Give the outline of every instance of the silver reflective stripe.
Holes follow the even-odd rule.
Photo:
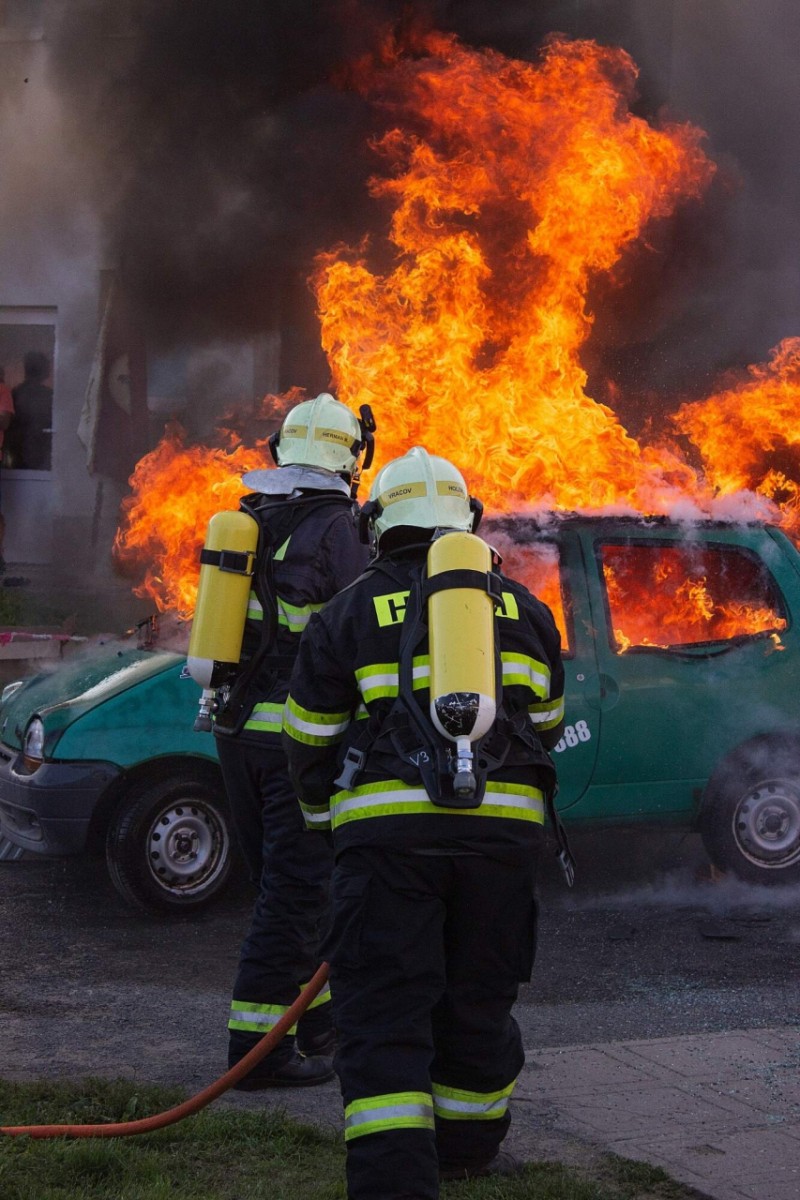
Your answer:
[[[349,727],[350,718],[335,724],[305,720],[298,715],[287,705],[284,710],[283,721],[284,725],[303,733],[314,735],[324,739],[328,739],[344,732]]]
[[[508,1107],[508,1097],[487,1101],[473,1101],[457,1100],[441,1096],[434,1091],[435,1103],[435,1108],[437,1112],[441,1110],[454,1113],[475,1115],[502,1116]]]
[[[369,785],[354,792],[337,792],[331,799],[331,814],[334,825],[358,817],[401,815],[405,812],[436,812],[441,815],[457,814],[465,816],[517,816],[542,823],[545,818],[545,803],[540,789],[516,784],[489,784],[480,809],[441,809],[434,805],[423,787],[387,786]]]
[[[263,620],[264,612],[263,608],[255,593],[251,591],[248,599],[247,618],[253,620]]]
[[[538,706],[532,711],[529,710],[529,716],[531,721],[534,726],[540,726],[544,725],[553,726],[557,724],[563,719],[565,710],[565,704],[563,696],[560,700],[554,700],[550,706]]]
[[[502,1117],[507,1110],[510,1097],[516,1085],[516,1079],[504,1088],[488,1092],[476,1092],[432,1083],[435,1113],[441,1118],[453,1120],[492,1120]]]
[[[396,696],[399,688],[399,671],[395,664],[385,664],[394,668],[387,671],[377,671],[369,675],[360,675],[357,679],[359,690],[366,701],[387,696]],[[430,663],[412,666],[412,680],[414,685],[422,686],[430,681]]]
[[[274,727],[278,732],[282,728],[283,706],[264,707],[255,705],[246,725],[257,725]]]
[[[377,1133],[391,1133],[403,1129],[421,1129],[433,1134],[434,1128],[433,1098],[429,1093],[410,1091],[371,1097],[355,1101],[345,1107],[345,1141]]]
[[[323,809],[316,809],[301,803],[301,807],[306,824],[310,827],[330,828],[331,818],[330,809],[327,807]]]
[[[397,1104],[356,1113],[348,1117],[345,1123],[347,1128],[351,1128],[368,1123],[378,1118],[382,1120],[391,1120],[401,1117],[416,1116],[424,1118],[432,1115],[432,1106],[420,1104]]]
[[[288,1007],[276,1012],[262,1012],[238,1008],[234,1006],[230,1011],[229,1022],[245,1022],[251,1025],[256,1025],[270,1028],[277,1024],[278,1020],[288,1011]]]
[[[425,789],[409,789],[404,791],[389,790],[384,792],[373,792],[367,795],[355,796],[349,799],[334,802],[334,810],[337,817],[343,813],[374,807],[385,804],[398,805],[421,803],[427,803],[434,809]]]
[[[514,656],[503,654],[502,659],[503,682],[507,683],[511,680],[519,684],[527,684],[539,696],[545,697],[549,690],[551,676],[549,671],[545,665],[527,656]]]
[[[293,605],[278,596],[277,598],[278,620],[280,625],[287,626],[292,633],[302,633],[309,621],[312,614],[322,611],[324,604],[310,604],[303,606]]]

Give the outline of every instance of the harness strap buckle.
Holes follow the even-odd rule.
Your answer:
[[[352,746],[346,752],[341,773],[334,781],[334,785],[344,790],[351,790],[364,766],[366,761],[366,753]]]

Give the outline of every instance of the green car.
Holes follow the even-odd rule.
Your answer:
[[[767,525],[559,515],[547,519],[509,518],[487,522],[486,539],[503,555],[505,572],[520,579],[551,606],[562,632],[566,673],[566,728],[554,755],[560,782],[558,807],[565,823],[668,823],[699,827],[711,861],[720,869],[757,883],[800,881],[800,662],[800,554],[780,530]],[[0,707],[0,835],[31,852],[62,854],[104,849],[111,876],[124,898],[144,909],[182,911],[206,904],[223,889],[233,862],[232,832],[211,734],[192,731],[199,693],[179,655],[154,649],[130,649],[77,659],[60,670],[6,687]]]

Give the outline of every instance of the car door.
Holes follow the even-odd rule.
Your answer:
[[[558,773],[559,787],[557,806],[559,810],[569,809],[583,795],[592,777],[600,732],[601,709],[594,701],[598,677],[592,619],[580,541],[569,520],[562,522],[548,535],[532,523],[517,520],[502,525],[502,534],[494,526],[488,536],[503,556],[503,572],[527,585],[530,591],[550,607],[562,636],[562,654],[565,671],[565,732],[552,754]]]
[[[599,711],[601,731],[590,787],[584,791],[574,815],[586,819],[621,819],[663,815],[682,816],[692,811],[701,788],[720,758],[755,730],[753,696],[763,697],[759,718],[768,724],[781,718],[778,683],[784,674],[787,607],[776,579],[754,547],[742,544],[734,527],[682,529],[672,524],[633,522],[628,527],[607,522],[580,531],[594,630],[598,680],[584,680],[584,702]]]

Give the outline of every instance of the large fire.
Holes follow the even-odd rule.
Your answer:
[[[637,72],[626,52],[588,42],[551,41],[536,65],[465,47],[449,36],[429,34],[410,49],[388,46],[376,60],[359,64],[341,86],[356,87],[386,112],[386,131],[373,147],[383,166],[371,190],[390,217],[387,237],[320,253],[312,276],[333,389],[353,410],[371,403],[378,421],[376,466],[418,444],[452,459],[463,470],[471,489],[495,512],[619,507],[629,512],[665,514],[688,502],[696,513],[711,511],[716,498],[747,490],[764,496],[764,510],[781,511],[792,531],[800,531],[800,487],[791,474],[800,442],[800,425],[795,416],[800,375],[800,341],[783,343],[769,367],[753,368],[745,383],[678,410],[675,432],[692,440],[705,469],[701,475],[674,446],[640,443],[629,434],[611,409],[589,397],[581,355],[594,326],[586,295],[594,278],[612,276],[625,251],[685,203],[699,203],[716,169],[704,152],[702,131],[686,124],[656,128],[630,112]],[[138,592],[151,597],[159,608],[191,614],[197,579],[197,551],[212,513],[237,504],[242,470],[266,464],[265,443],[229,439],[220,447],[190,447],[174,431],[137,466],[116,547],[119,560],[146,573]],[[680,599],[701,614],[708,598],[697,588]]]

